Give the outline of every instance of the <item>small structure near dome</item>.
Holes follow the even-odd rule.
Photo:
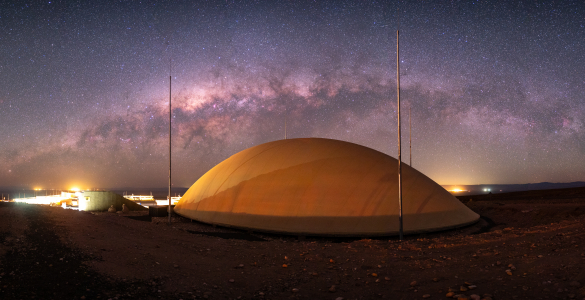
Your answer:
[[[125,205],[128,209],[133,211],[142,210],[147,210],[147,208],[110,191],[85,191],[76,193],[78,200],[78,206],[80,211],[105,211],[114,212],[123,210],[123,205]]]
[[[207,223],[253,230],[302,235],[371,236],[398,235],[398,203],[397,160],[381,152],[356,144],[336,140],[316,138],[302,138],[275,141],[252,147],[235,154],[214,167],[193,184],[177,204],[174,211],[181,216]],[[404,164],[402,171],[403,181],[403,210],[404,232],[408,234],[435,231],[464,226],[478,221],[479,215],[472,211],[442,187],[418,171]]]

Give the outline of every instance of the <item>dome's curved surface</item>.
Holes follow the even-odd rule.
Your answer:
[[[252,147],[235,154],[214,167],[193,184],[177,204],[174,211],[185,217],[207,223],[266,231],[313,235],[396,235],[399,229],[398,212],[397,160],[376,150],[344,141],[316,138],[301,138],[275,141]],[[402,170],[403,186],[403,215],[404,233],[435,231],[467,225],[478,220],[480,216],[469,209],[438,184],[413,168],[403,164]]]

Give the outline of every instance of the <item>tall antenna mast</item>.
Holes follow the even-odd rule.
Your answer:
[[[397,108],[398,130],[398,190],[399,196],[398,194],[399,206],[399,236],[400,240],[403,240],[403,225],[402,202],[402,189],[401,166],[401,137],[400,102],[400,70],[399,65],[400,67],[399,54],[399,29],[396,33],[397,39],[397,99]]]
[[[409,164],[412,168],[412,153],[411,136],[412,127],[411,124],[411,105],[409,105],[409,151],[410,149],[409,158],[410,162]]]
[[[172,120],[171,99],[171,83],[172,79],[171,75],[172,67],[172,59],[170,59],[169,62],[169,176],[168,197],[168,223],[171,224],[171,216],[172,212],[171,201],[171,124]]]
[[[287,116],[286,101],[285,104],[285,122],[284,126],[285,124],[284,131],[285,135],[284,138],[286,141],[287,137]]]

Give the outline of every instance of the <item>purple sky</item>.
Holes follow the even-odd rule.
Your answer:
[[[408,1],[402,4],[355,1],[278,1],[274,2],[190,1],[122,1],[35,1],[30,5],[1,2],[0,11],[0,186],[66,188],[77,184],[84,188],[165,187],[168,179],[168,110],[169,60],[172,64],[173,146],[173,185],[187,188],[209,169],[234,153],[255,145],[283,138],[286,114],[288,138],[319,137],[343,140],[367,146],[397,157],[396,98],[396,28],[400,28],[403,129],[403,160],[408,162],[408,107],[412,107],[413,166],[441,184],[564,182],[585,180],[585,7],[580,0],[540,4],[530,1],[502,5],[501,1]]]

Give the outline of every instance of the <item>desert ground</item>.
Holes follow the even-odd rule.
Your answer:
[[[464,228],[435,233],[407,236],[401,242],[397,237],[363,238],[300,237],[258,233],[218,227],[177,218],[169,225],[164,218],[150,218],[147,212],[113,213],[90,213],[45,206],[8,203],[0,203],[0,299],[363,299],[466,299],[585,299],[585,188],[459,197],[461,201],[483,217],[478,223]]]

